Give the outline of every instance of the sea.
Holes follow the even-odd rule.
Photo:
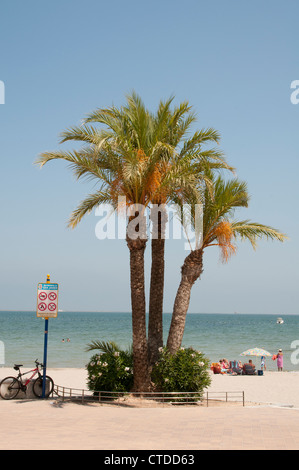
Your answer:
[[[204,353],[212,363],[222,358],[245,361],[246,358],[239,355],[246,349],[257,347],[265,349],[273,355],[281,348],[284,354],[284,371],[299,371],[299,315],[283,315],[284,324],[277,324],[277,315],[241,314],[219,314],[191,313],[187,315],[182,347],[191,347]],[[48,322],[48,334],[47,367],[54,368],[84,368],[94,352],[87,351],[88,345],[93,341],[113,341],[123,349],[130,348],[132,341],[131,313],[127,312],[59,312],[57,318],[51,318]],[[36,312],[20,311],[0,311],[0,367],[12,367],[16,363],[29,367],[33,366],[36,359],[42,362],[44,356],[45,320],[37,317]],[[171,313],[164,313],[163,318],[164,340],[166,344],[171,318]],[[267,370],[277,370],[276,362],[270,357],[266,357],[266,364]],[[257,368],[260,363],[260,358],[252,358]]]

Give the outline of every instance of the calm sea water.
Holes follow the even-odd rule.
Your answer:
[[[284,370],[299,370],[299,365],[295,364],[294,357],[299,359],[299,316],[293,315],[283,316],[284,324],[280,325],[276,323],[276,316],[269,315],[231,314],[188,314],[183,342],[184,347],[191,346],[203,352],[212,361],[217,361],[221,358],[245,360],[239,354],[250,347],[261,347],[273,354],[281,347],[284,353]],[[48,342],[48,367],[85,367],[92,353],[86,351],[87,344],[94,340],[108,341],[112,340],[123,348],[130,347],[132,334],[130,313],[61,312],[56,319],[49,319]],[[35,359],[43,360],[44,338],[44,332],[45,320],[36,317],[36,312],[2,312],[0,314],[0,346],[5,359],[0,361],[0,366],[10,367],[15,363],[20,363],[27,367],[32,366]],[[164,340],[166,341],[172,314],[164,314]],[[267,358],[266,364],[268,370],[276,370],[276,363],[271,358]],[[290,346],[294,340],[298,340],[298,344],[295,349]],[[253,361],[258,365],[261,360],[257,359]],[[296,348],[298,352],[296,357]]]

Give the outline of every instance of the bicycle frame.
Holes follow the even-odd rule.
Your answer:
[[[36,368],[28,371],[24,373],[21,373],[20,369],[17,378],[20,379],[25,375],[30,374],[32,372],[34,373],[27,379],[25,383],[24,384],[21,379],[21,382],[21,383],[23,387],[27,387],[27,386],[36,374],[41,375],[39,370],[38,365]]]

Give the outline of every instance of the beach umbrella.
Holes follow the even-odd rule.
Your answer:
[[[245,351],[240,354],[242,356],[266,356],[271,357],[272,355],[272,354],[265,350],[261,348],[259,348],[255,347],[257,348],[252,348]]]

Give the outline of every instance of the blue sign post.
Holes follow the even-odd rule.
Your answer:
[[[43,368],[43,374],[42,393],[42,398],[45,398],[46,384],[46,375],[47,359],[47,355],[48,335],[48,318],[45,318],[45,323],[44,342],[44,349]]]
[[[46,386],[46,376],[47,358],[48,336],[49,317],[52,318],[56,318],[58,310],[58,284],[50,282],[50,275],[47,275],[47,279],[46,283],[38,283],[37,300],[37,317],[41,317],[45,319],[44,344],[43,372],[42,394],[42,398],[45,398]]]

